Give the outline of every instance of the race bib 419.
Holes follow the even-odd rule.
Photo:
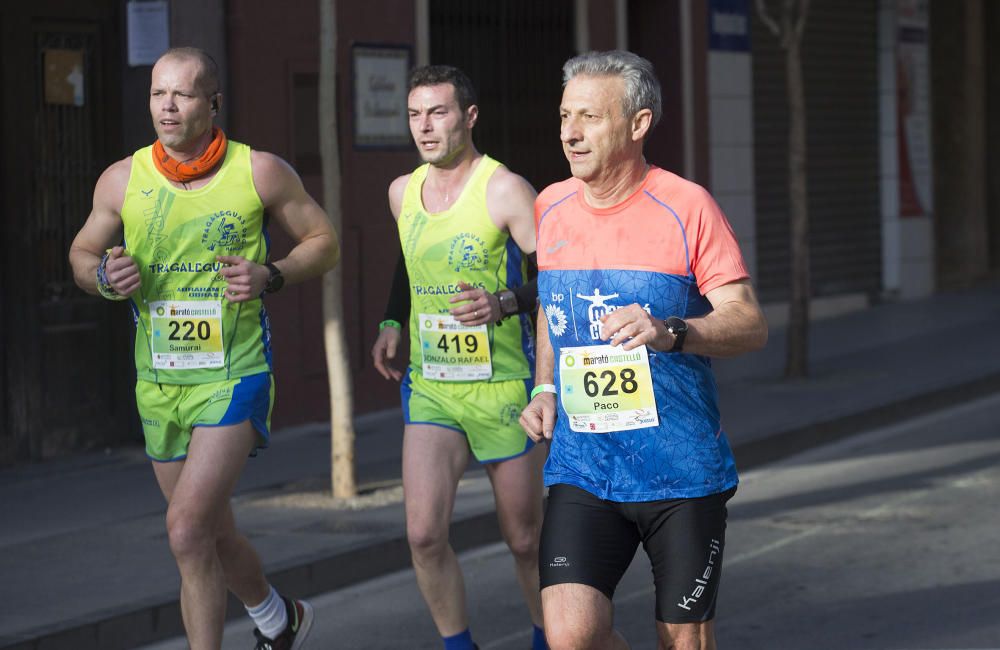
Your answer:
[[[486,325],[471,327],[463,325],[450,315],[430,314],[419,314],[419,330],[422,359],[422,372],[425,379],[444,381],[471,381],[489,379],[492,375],[492,367],[488,334]]]

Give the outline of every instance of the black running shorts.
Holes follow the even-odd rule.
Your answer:
[[[667,623],[687,623],[713,620],[721,573],[727,513],[726,503],[736,491],[735,487],[723,493],[697,498],[622,503],[603,500],[580,488],[564,484],[549,487],[548,502],[540,542],[540,575],[542,588],[562,583],[578,583],[594,587],[611,599],[618,583],[631,562],[639,543],[643,544],[652,566],[656,596],[656,619]]]

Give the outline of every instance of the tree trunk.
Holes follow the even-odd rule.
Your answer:
[[[790,253],[790,289],[785,376],[790,379],[808,375],[808,351],[810,280],[809,226],[808,212],[806,114],[801,56],[801,45],[811,0],[783,0],[781,12],[777,19],[771,16],[766,0],[756,0],[757,14],[766,27],[773,33],[785,51],[787,100],[789,111],[788,178],[789,195]]]
[[[354,439],[351,374],[344,332],[342,276],[342,263],[322,277],[322,305],[324,324],[324,339],[328,372],[331,418],[331,489],[334,498],[348,498],[356,495],[357,491],[354,470]],[[322,168],[324,207],[342,244],[341,178],[337,124],[336,77],[337,46],[336,0],[320,0],[320,66],[318,114]]]
[[[810,280],[809,227],[807,192],[806,112],[801,60],[800,41],[794,36],[788,39],[786,55],[787,88],[790,119],[789,132],[789,189],[790,211],[791,287],[785,377],[805,377],[808,372],[808,347]]]

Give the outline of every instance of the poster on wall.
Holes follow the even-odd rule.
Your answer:
[[[411,142],[406,108],[407,92],[407,81],[410,65],[410,48],[404,47],[365,45],[355,45],[352,51],[353,67],[354,115],[354,145],[360,148],[397,148],[410,146]]]
[[[50,104],[66,105],[80,107],[84,105],[85,97],[85,77],[84,73],[85,59],[84,50],[54,49],[44,49],[44,83],[45,103]]]
[[[169,9],[167,0],[130,0],[127,4],[127,55],[129,67],[152,65],[169,47]]]
[[[928,55],[928,0],[897,0],[896,92],[900,214],[905,218],[932,214],[932,190],[931,137]]]

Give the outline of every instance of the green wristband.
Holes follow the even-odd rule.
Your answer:
[[[378,328],[380,332],[387,327],[393,327],[401,330],[402,328],[401,324],[397,320],[388,319],[383,321],[379,324]]]
[[[533,388],[530,394],[531,399],[532,399],[539,394],[544,392],[556,394],[557,390],[556,386],[551,384],[539,384]]]

